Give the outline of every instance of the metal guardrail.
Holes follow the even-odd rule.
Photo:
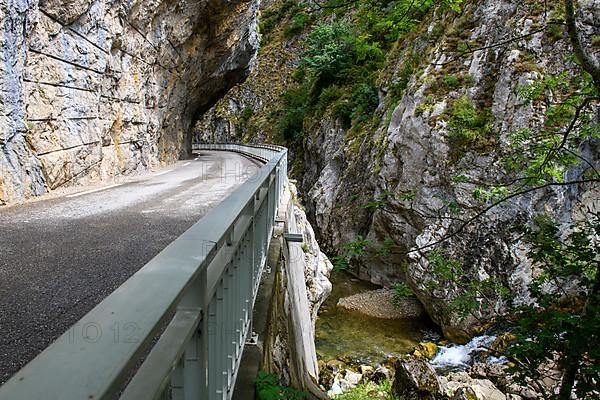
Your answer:
[[[197,145],[195,150],[218,150],[239,152],[266,162],[258,171],[229,196],[137,272],[0,388],[0,400],[25,400],[52,399],[71,400],[119,398],[129,400],[168,399],[192,399],[227,400],[231,398],[247,335],[251,330],[252,311],[266,258],[275,216],[287,176],[287,149],[278,146],[225,144]],[[144,362],[136,369],[145,354]]]
[[[285,147],[275,145],[261,144],[245,144],[243,145],[232,143],[208,144],[194,143],[192,146],[192,150],[211,150],[230,151],[237,152],[264,162],[268,162],[274,152],[288,151]]]

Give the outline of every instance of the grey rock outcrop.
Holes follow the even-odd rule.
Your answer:
[[[168,0],[145,1],[67,0],[1,0],[0,5],[0,60],[3,66],[0,81],[0,204],[16,202],[71,183],[104,179],[174,161],[190,150],[190,127],[195,119],[231,87],[245,78],[254,61],[258,43],[256,28],[258,0],[238,0],[223,2],[210,0],[173,2]]]
[[[426,361],[408,356],[398,360],[395,364],[395,376],[392,387],[393,393],[402,398],[415,398],[432,400],[441,398],[441,389],[439,379],[434,369]]]

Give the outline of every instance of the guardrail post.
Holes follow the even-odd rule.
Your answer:
[[[190,339],[186,346],[182,359],[173,372],[171,378],[171,391],[173,400],[193,400],[206,399],[208,394],[207,385],[207,378],[208,362],[207,364],[208,345],[207,334],[208,336],[207,318],[203,317],[199,324],[197,329]],[[176,310],[200,309],[203,314],[206,314],[207,273],[205,268],[198,275],[193,283],[189,288],[178,306]]]

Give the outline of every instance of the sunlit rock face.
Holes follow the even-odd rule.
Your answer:
[[[258,0],[235,0],[226,2],[211,0],[189,1],[156,0],[140,1],[76,0],[0,0],[0,169],[0,204],[19,201],[68,184],[88,182],[150,168],[158,164],[172,162],[189,151],[189,128],[195,118],[209,107],[232,86],[246,77],[253,62],[258,45],[256,26]]]

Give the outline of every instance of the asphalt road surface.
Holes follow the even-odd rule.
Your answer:
[[[235,189],[259,167],[257,163],[235,153],[201,151],[195,159],[180,162],[161,171],[130,178],[119,184],[89,188],[77,188],[78,192],[73,192],[7,208],[0,208],[0,385],[4,382],[169,244]]]

